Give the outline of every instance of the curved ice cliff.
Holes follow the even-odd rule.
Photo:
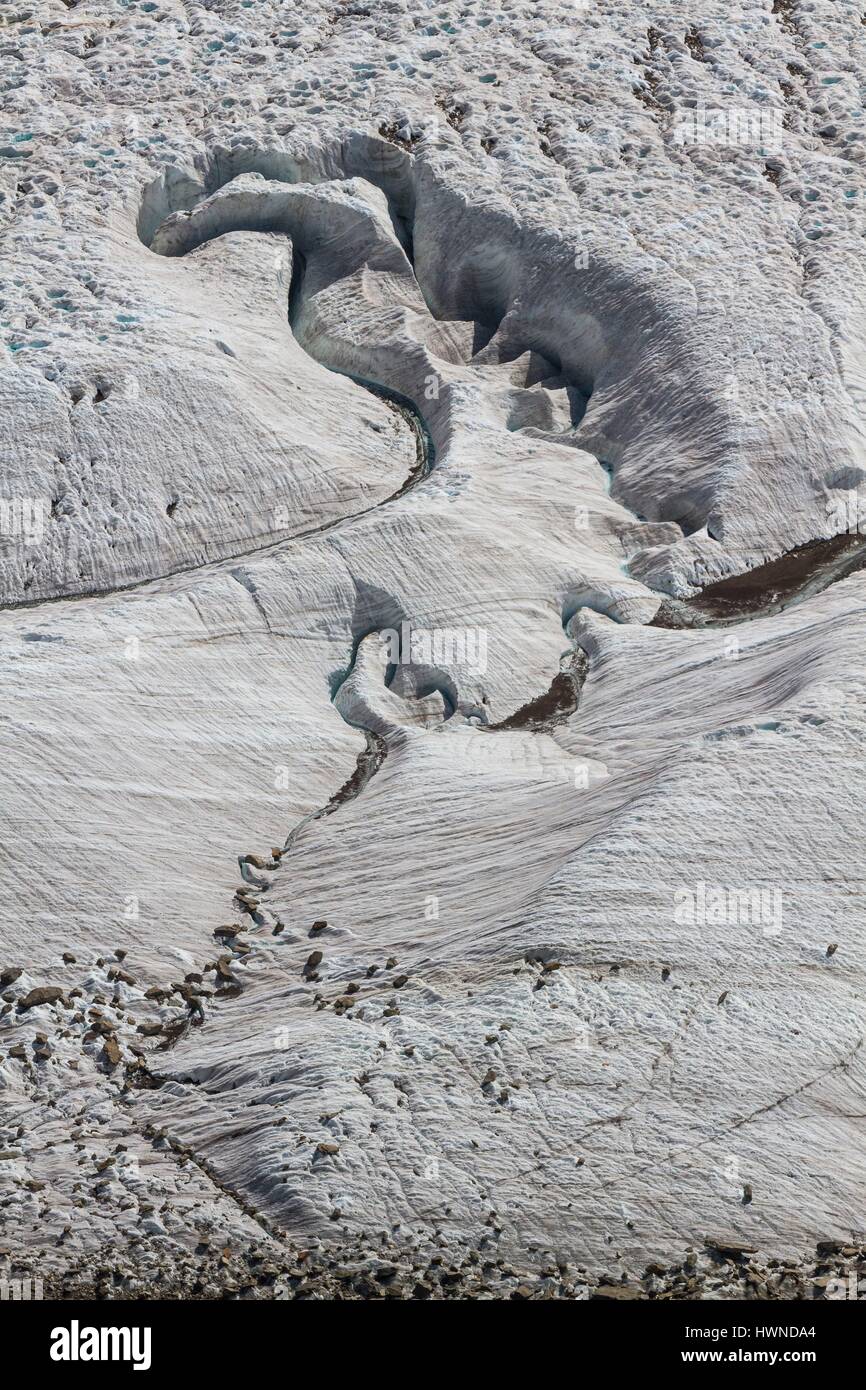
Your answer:
[[[212,1236],[245,1246],[424,1249],[544,1270],[555,1261],[618,1278],[719,1241],[789,1258],[858,1236],[863,1185],[863,665],[866,595],[858,501],[862,470],[862,159],[849,84],[866,59],[866,32],[845,6],[728,7],[725,23],[674,6],[652,22],[613,2],[560,21],[545,0],[543,30],[503,16],[488,39],[485,7],[444,5],[421,36],[403,14],[310,12],[294,35],[248,9],[226,37],[223,9],[117,13],[99,4],[15,35],[34,79],[9,88],[0,405],[5,493],[0,544],[5,910],[0,942],[0,1163],[7,1258],[60,1272],[77,1262],[186,1260]],[[683,123],[732,95],[779,113],[781,150],[682,142]],[[72,97],[94,116],[66,135]]]

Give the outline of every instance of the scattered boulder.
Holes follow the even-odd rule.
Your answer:
[[[314,950],[308,957],[303,967],[302,974],[309,979],[317,979],[318,975],[315,973],[319,965],[323,959],[323,952],[320,950]]]
[[[57,986],[41,986],[33,989],[18,1000],[18,1008],[22,1011],[38,1006],[57,1002],[63,999],[63,990]]]
[[[716,1238],[708,1236],[705,1240],[706,1245],[709,1250],[729,1260],[740,1260],[747,1256],[756,1252],[756,1247],[744,1244],[734,1240],[723,1238]]]

